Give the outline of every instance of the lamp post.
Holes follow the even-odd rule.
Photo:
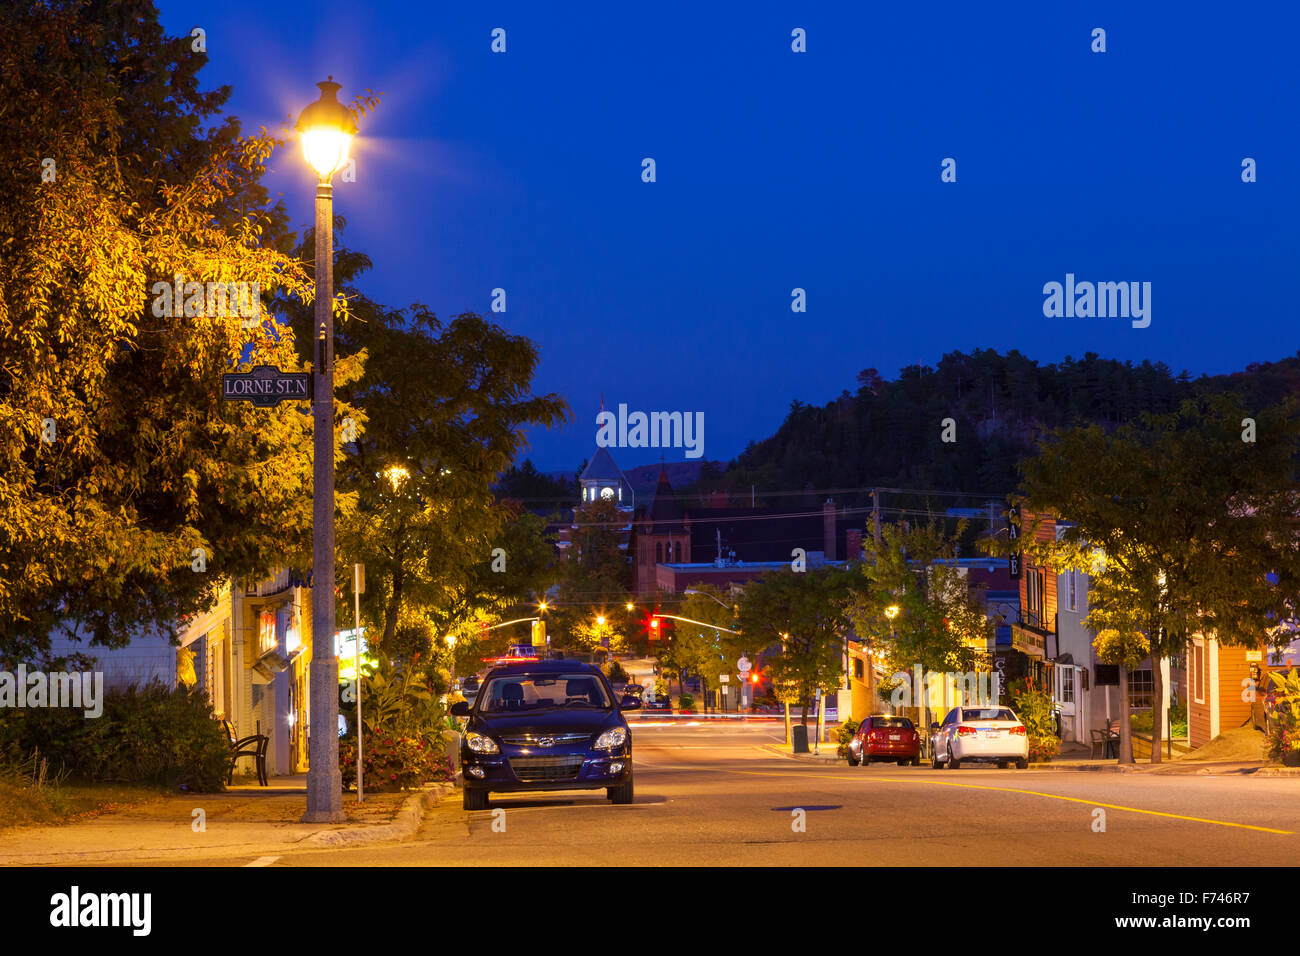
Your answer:
[[[315,203],[315,327],[313,418],[313,656],[310,677],[309,763],[305,823],[342,822],[342,788],[337,739],[338,707],[338,664],[332,647],[335,631],[334,430],[332,280],[332,175],[346,163],[351,140],[357,131],[355,114],[336,99],[340,86],[330,78],[317,84],[321,98],[303,111],[297,124],[307,162],[318,175]]]

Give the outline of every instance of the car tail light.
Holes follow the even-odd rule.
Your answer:
[[[1013,735],[1025,736],[1026,730],[1024,726],[1018,724],[1018,726],[1011,728],[1009,732]]]
[[[957,731],[957,736],[968,736],[976,734],[977,732],[976,728],[967,726],[958,726]]]

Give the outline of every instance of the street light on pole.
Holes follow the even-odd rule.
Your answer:
[[[346,163],[351,140],[358,130],[355,114],[336,99],[340,86],[330,78],[317,84],[321,98],[304,109],[297,124],[307,163],[318,175],[315,203],[315,329],[313,417],[313,655],[310,680],[309,761],[305,823],[342,822],[342,787],[337,738],[338,710],[338,665],[332,645],[335,633],[334,422],[333,369],[332,192],[331,177]]]

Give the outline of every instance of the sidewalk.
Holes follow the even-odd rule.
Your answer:
[[[1191,756],[1155,764],[1144,761],[1120,766],[1115,758],[1089,759],[1089,747],[1066,742],[1060,755],[1049,762],[1030,763],[1027,769],[1041,771],[1067,771],[1125,773],[1227,775],[1300,776],[1300,769],[1271,766],[1257,760],[1199,760]],[[791,759],[824,765],[839,763],[848,765],[845,758],[836,756],[836,744],[822,744],[820,754],[793,754],[789,744],[760,744],[761,749]],[[929,767],[929,757],[923,757],[921,766]]]
[[[60,864],[104,864],[174,860],[179,852],[188,860],[244,855],[256,857],[308,846],[348,845],[406,839],[416,833],[425,808],[453,790],[454,784],[439,782],[414,793],[370,793],[359,806],[354,793],[343,793],[344,824],[309,824],[300,822],[305,809],[306,776],[273,777],[268,787],[240,783],[219,794],[168,794],[150,802],[76,823],[54,826],[21,827],[0,831],[0,866]]]

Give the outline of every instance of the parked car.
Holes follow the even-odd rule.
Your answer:
[[[643,699],[643,706],[646,711],[665,712],[671,713],[672,709],[671,700],[669,696],[665,695],[658,695],[651,698],[647,697]]]
[[[480,687],[480,678],[473,674],[462,679],[460,683],[460,693],[469,701],[473,701]]]
[[[900,765],[918,765],[920,761],[920,737],[912,721],[905,717],[886,715],[874,715],[864,718],[848,745],[848,762],[850,766],[866,765],[873,761],[895,761]]]
[[[474,703],[462,701],[452,705],[451,715],[469,718],[462,736],[463,804],[466,810],[486,810],[490,792],[605,789],[608,799],[617,804],[633,803],[633,770],[631,733],[621,711],[641,707],[638,696],[617,697],[605,676],[596,667],[569,659],[506,664],[490,670]]]
[[[1005,769],[1013,760],[1019,770],[1028,767],[1028,738],[1025,727],[1011,709],[1004,707],[956,707],[949,711],[942,724],[931,723],[932,768],[960,769],[963,763],[978,762],[992,762]]]

